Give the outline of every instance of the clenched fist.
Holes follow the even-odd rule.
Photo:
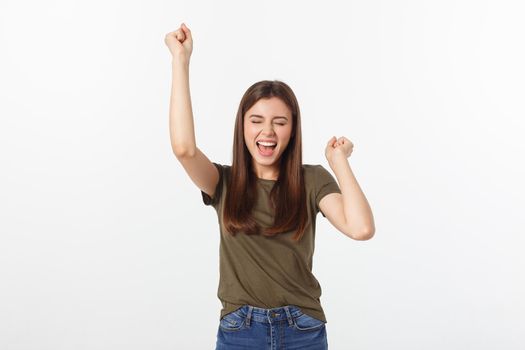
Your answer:
[[[188,28],[183,22],[178,30],[171,32],[165,35],[165,43],[168,47],[174,59],[182,61],[185,63],[189,63],[189,60],[192,52],[193,46],[193,41],[191,32],[189,28]]]
[[[337,139],[334,135],[328,142],[325,151],[325,155],[328,162],[331,162],[333,158],[340,156],[344,156],[346,159],[350,156],[353,150],[353,144],[350,140],[343,136]]]

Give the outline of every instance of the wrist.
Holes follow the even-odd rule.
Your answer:
[[[173,57],[172,60],[172,68],[175,69],[184,69],[188,70],[189,68],[189,60],[183,57]]]
[[[328,162],[331,168],[332,168],[338,164],[339,164],[347,159],[344,155],[345,154],[335,153],[328,160]]]

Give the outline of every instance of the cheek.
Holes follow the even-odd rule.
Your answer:
[[[291,137],[291,133],[292,129],[291,127],[286,127],[288,128],[282,128],[280,129],[278,134],[280,139],[289,139]]]
[[[253,136],[260,132],[256,125],[250,124],[249,124],[245,126],[244,130],[246,135]]]
[[[255,131],[252,127],[248,126],[247,125],[244,129],[244,136],[245,140],[247,143],[251,143],[255,137],[256,136],[256,132]]]

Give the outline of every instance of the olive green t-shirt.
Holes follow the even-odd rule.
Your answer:
[[[326,318],[320,302],[321,287],[318,281],[312,273],[312,261],[315,245],[315,219],[319,209],[319,202],[327,194],[341,191],[333,176],[321,165],[303,164],[307,203],[308,221],[304,235],[298,242],[291,239],[296,231],[291,231],[271,237],[260,235],[247,235],[241,232],[233,236],[225,230],[222,221],[223,208],[231,166],[213,162],[219,173],[219,180],[213,198],[201,190],[202,199],[205,205],[212,205],[216,210],[220,229],[219,268],[220,273],[218,295],[223,307],[220,313],[220,318],[246,304],[263,308],[273,308],[288,305],[296,305],[306,314],[326,322]],[[257,177],[257,201],[254,206],[252,214],[257,223],[264,229],[273,225],[273,216],[268,203],[269,194],[276,180],[261,179]]]

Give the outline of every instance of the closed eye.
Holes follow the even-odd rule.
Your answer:
[[[275,123],[282,126],[287,125],[284,123]],[[262,122],[256,121],[252,121],[252,123],[260,123]]]

